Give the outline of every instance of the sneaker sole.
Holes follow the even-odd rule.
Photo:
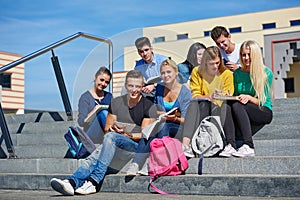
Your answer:
[[[186,153],[184,153],[186,157],[193,158],[195,157],[195,155]]]
[[[81,192],[75,191],[76,194],[81,195],[87,195],[96,193],[96,190],[94,193],[94,191],[89,193],[83,192]]]
[[[51,181],[51,187],[56,191],[66,196],[73,196],[74,194],[74,193],[66,191],[64,187],[59,182],[55,180]]]
[[[227,158],[232,157],[232,154],[219,154],[220,157],[226,157]]]
[[[236,157],[242,157],[240,158],[247,157],[253,157],[256,155],[254,154],[246,154],[248,155],[242,154],[231,154]]]
[[[126,176],[137,176],[137,174],[129,173],[127,173]]]
[[[137,174],[143,176],[148,176],[148,173],[142,171],[138,171]]]

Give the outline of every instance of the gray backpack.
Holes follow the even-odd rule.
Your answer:
[[[223,129],[221,125],[220,118],[219,116],[208,116],[203,119],[195,132],[192,139],[192,148],[197,154],[201,154],[205,157],[210,157],[215,155],[221,151],[225,146],[225,137]]]

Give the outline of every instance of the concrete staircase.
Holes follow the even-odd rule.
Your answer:
[[[274,117],[272,123],[264,127],[254,138],[256,156],[252,158],[204,158],[203,165],[203,175],[197,175],[199,158],[189,159],[189,168],[185,175],[173,177],[162,177],[155,181],[155,185],[161,189],[170,193],[203,195],[244,196],[300,197],[300,98],[292,98],[290,99],[275,99],[274,104]],[[69,126],[77,124],[73,121],[69,122],[65,121],[66,117],[64,113],[36,113],[6,117],[7,121],[18,159],[0,159],[0,189],[45,190],[51,190],[49,180],[53,177],[64,178],[75,171],[80,164],[81,160],[63,159],[67,146],[63,136]],[[112,168],[120,169],[119,173],[106,176],[100,191],[111,192],[148,193],[149,176],[140,176],[132,178],[126,177],[124,173],[128,165],[121,167],[113,164]],[[114,162],[121,161],[126,163],[126,158],[116,157]],[[3,143],[1,148],[6,149]]]

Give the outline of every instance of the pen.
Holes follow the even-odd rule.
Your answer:
[[[98,101],[96,99],[95,102],[97,105],[100,105]]]

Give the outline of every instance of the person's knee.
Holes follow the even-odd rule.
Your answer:
[[[104,139],[103,143],[108,144],[109,142],[109,144],[113,142],[114,142],[115,138],[115,134],[117,134],[113,132],[109,132],[104,135]]]
[[[236,102],[231,105],[233,106],[231,106],[233,111],[235,112],[240,110],[244,108],[244,104],[241,104],[240,102]]]

